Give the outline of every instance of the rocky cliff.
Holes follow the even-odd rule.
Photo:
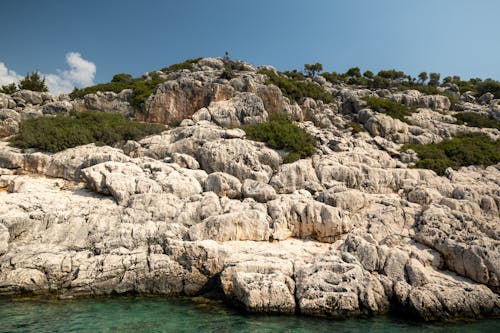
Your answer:
[[[500,130],[469,127],[455,123],[448,97],[424,95],[416,91],[371,90],[344,85],[333,85],[320,77],[312,80],[335,97],[335,104],[307,98],[297,103],[284,96],[278,87],[266,84],[266,77],[252,65],[241,63],[232,80],[222,79],[223,60],[205,58],[188,70],[176,71],[154,91],[139,111],[127,102],[128,91],[91,94],[77,100],[21,90],[12,96],[0,94],[0,136],[16,134],[21,120],[46,115],[65,114],[74,109],[95,109],[126,114],[140,120],[169,123],[182,120],[179,126],[141,140],[125,142],[114,147],[80,146],[54,154],[14,148],[0,141],[0,294],[53,293],[66,296],[135,293],[170,295],[201,295],[213,289],[220,289],[228,300],[252,312],[296,313],[337,317],[381,314],[397,310],[425,320],[500,315],[500,165],[464,167],[458,170],[447,169],[443,177],[430,170],[409,168],[416,160],[414,153],[400,151],[402,143],[436,143],[464,132],[479,132],[498,140]],[[290,164],[283,164],[283,153],[247,139],[240,125],[263,122],[274,112],[287,114],[317,139],[317,154]],[[416,108],[408,124],[368,108],[362,96],[380,96]],[[499,117],[500,101],[487,96],[481,101],[464,94],[458,108]],[[367,131],[354,134],[349,123],[356,119]]]

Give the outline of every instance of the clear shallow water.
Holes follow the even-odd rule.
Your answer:
[[[264,316],[246,315],[214,302],[196,302],[174,298],[115,297],[109,298],[70,300],[22,300],[0,299],[0,332],[35,332],[39,333],[52,332],[171,332],[214,332],[223,333],[236,332],[240,333],[247,332],[312,332],[316,333],[325,332],[341,333],[402,332],[448,333],[457,332],[500,332],[500,320],[489,320],[443,324],[414,322],[390,317],[383,317],[368,319],[333,320],[316,318],[284,316]]]

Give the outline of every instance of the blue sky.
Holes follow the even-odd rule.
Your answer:
[[[222,56],[227,49],[232,58],[245,60],[256,65],[270,64],[281,70],[301,69],[304,63],[321,62],[325,70],[342,72],[353,66],[374,71],[395,68],[416,76],[421,71],[437,71],[443,76],[457,74],[465,78],[476,77],[500,79],[500,0],[311,0],[307,1],[281,0],[263,0],[247,1],[227,0],[139,1],[117,0],[85,1],[25,0],[0,1],[0,85],[22,76],[35,68],[47,76],[54,90],[67,90],[74,86],[109,81],[115,73],[125,72],[137,75],[191,58],[202,56]]]

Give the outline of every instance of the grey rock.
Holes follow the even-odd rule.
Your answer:
[[[251,198],[257,201],[264,203],[276,199],[277,195],[273,187],[267,184],[249,179],[245,179],[241,188],[242,195],[246,198]]]
[[[242,185],[238,178],[226,173],[220,172],[215,172],[208,175],[208,176],[205,182],[205,191],[211,191],[215,193],[220,197],[225,196],[232,199],[240,198],[241,196]]]

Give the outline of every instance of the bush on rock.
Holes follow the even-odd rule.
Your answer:
[[[82,112],[72,112],[70,116],[43,117],[21,121],[19,133],[11,139],[10,144],[19,148],[35,148],[46,151],[53,152],[57,152],[69,148],[91,143],[95,143],[99,145],[111,145],[120,141],[131,140],[137,140],[146,136],[159,133],[165,129],[164,125],[156,124],[135,122],[119,114],[96,111],[86,111]]]

